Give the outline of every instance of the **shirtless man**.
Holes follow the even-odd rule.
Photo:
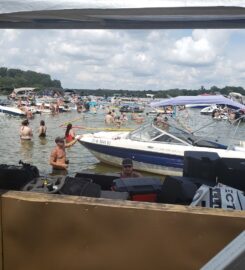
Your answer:
[[[134,171],[133,164],[133,163],[132,159],[126,158],[124,160],[123,158],[122,165],[122,170],[120,174],[120,177],[123,178],[133,178],[142,177],[142,175],[138,172]]]
[[[31,140],[32,136],[33,138],[33,133],[31,128],[29,126],[29,122],[27,119],[22,122],[22,126],[21,126],[19,134],[20,134],[20,138],[23,140]]]
[[[74,140],[69,143],[65,143],[65,142],[64,138],[60,137],[57,137],[55,140],[56,146],[51,153],[50,160],[50,164],[53,168],[54,169],[63,170],[67,170],[69,161],[66,159],[66,155],[65,148],[67,148],[73,145],[77,142],[77,139]]]
[[[114,119],[111,112],[107,112],[109,113],[105,116],[105,123],[110,125],[110,124],[114,123]]]

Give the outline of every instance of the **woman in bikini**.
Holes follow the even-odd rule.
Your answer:
[[[75,133],[72,128],[72,124],[70,122],[67,126],[65,134],[65,139],[67,144],[68,143],[72,142],[75,138]]]
[[[43,120],[40,121],[39,134],[40,139],[42,136],[42,138],[46,137],[46,133],[47,127],[45,125],[45,121]]]
[[[32,130],[29,126],[29,122],[26,118],[26,120],[22,121],[22,125],[20,129],[20,132],[19,132],[21,140],[31,140],[33,136],[33,134]]]

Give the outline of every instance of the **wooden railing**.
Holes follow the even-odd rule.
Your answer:
[[[2,193],[1,198],[0,216],[1,220],[1,269],[8,270],[36,270],[83,269],[88,270],[93,269],[106,270],[135,269],[145,270],[154,269],[198,269],[207,262],[233,239],[245,229],[245,213],[238,211],[227,211],[214,209],[194,208],[182,206],[117,201],[80,197],[9,191]]]

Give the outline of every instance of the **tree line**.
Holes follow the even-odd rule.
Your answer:
[[[41,88],[52,87],[61,88],[61,82],[58,80],[52,80],[49,74],[40,73],[28,70],[29,71],[25,71],[18,69],[9,69],[5,67],[0,67],[0,89],[1,93],[7,93],[11,92],[14,88],[25,87],[33,87],[43,89]]]
[[[146,97],[146,94],[152,94],[156,98],[163,98],[181,96],[179,95],[185,96],[205,94],[218,94],[227,95],[231,92],[236,92],[245,95],[245,91],[243,87],[239,86],[226,86],[222,88],[216,87],[218,86],[213,86],[208,89],[202,86],[198,89],[193,90],[187,89],[181,89],[177,88],[173,89],[150,90],[130,90],[122,89],[118,90],[112,89],[71,89],[83,96],[93,95],[98,96],[108,97],[112,96],[116,94],[120,96],[133,97]],[[23,87],[34,87],[42,90],[46,88],[62,88],[60,80],[52,80],[50,75],[36,72],[28,70],[29,71],[25,71],[18,69],[9,69],[5,67],[0,67],[0,94],[9,94],[14,88]]]
[[[146,97],[146,94],[150,94],[154,95],[154,98],[164,98],[180,96],[191,96],[205,94],[221,94],[225,96],[229,94],[231,92],[236,92],[245,95],[245,91],[243,87],[227,86],[220,88],[216,86],[213,86],[206,90],[204,86],[201,86],[200,89],[192,90],[175,88],[177,89],[155,90],[127,90],[97,89],[93,90],[89,89],[72,89],[74,90],[78,93],[83,96],[93,95],[98,96],[108,97],[116,95],[127,97]]]

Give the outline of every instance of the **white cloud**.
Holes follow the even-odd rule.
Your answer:
[[[183,37],[175,42],[173,47],[174,48],[170,49],[169,56],[170,61],[187,65],[199,66],[204,65],[210,65],[214,63],[217,59],[222,54],[226,44],[232,31],[220,30],[194,30],[191,36],[187,36]]]
[[[198,88],[202,85],[207,87],[213,85],[224,86],[229,84],[240,85],[245,83],[243,78],[245,71],[245,58],[242,44],[245,40],[245,30],[181,30],[176,31],[170,30],[68,30],[0,30],[0,66],[6,66],[10,68],[21,68],[25,70],[29,69],[50,74],[53,78],[61,80],[63,87],[76,88],[101,88],[124,89],[143,89]]]

